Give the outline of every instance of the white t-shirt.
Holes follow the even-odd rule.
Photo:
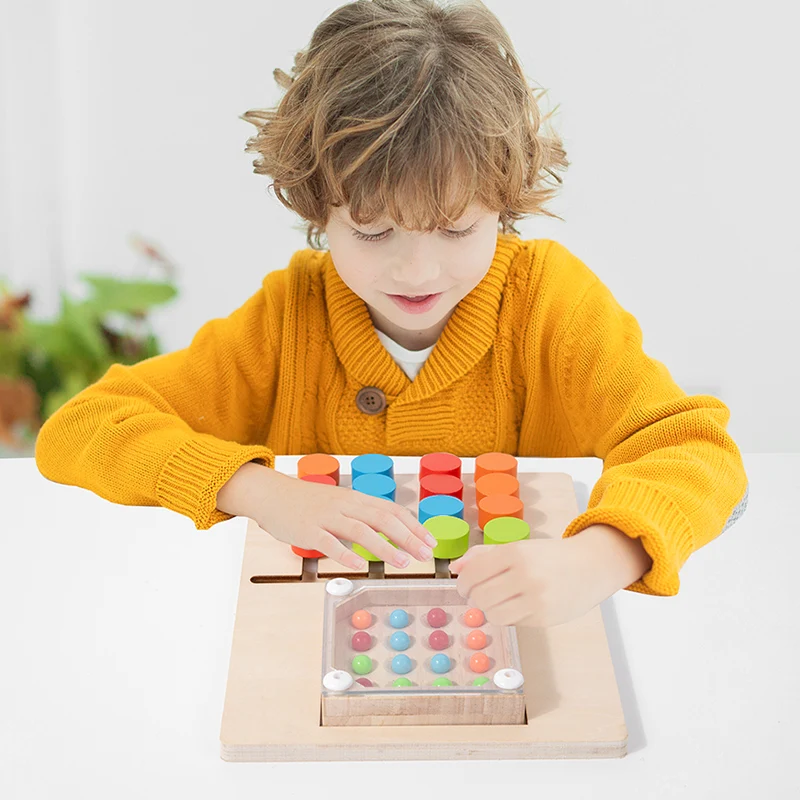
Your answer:
[[[418,350],[414,351],[406,349],[382,332],[376,329],[377,336],[388,352],[409,378],[413,381],[421,369],[430,354],[434,350],[435,344],[422,350]]]

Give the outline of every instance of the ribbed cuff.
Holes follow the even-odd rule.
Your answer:
[[[671,498],[656,486],[644,481],[624,480],[609,485],[596,505],[574,519],[565,530],[563,538],[573,536],[593,524],[604,524],[613,526],[632,538],[639,538],[653,562],[651,569],[626,589],[648,594],[668,596],[677,594],[680,586],[679,571],[694,549],[691,525],[685,514]]]
[[[182,443],[166,461],[157,481],[156,492],[159,503],[192,519],[198,530],[204,530],[233,516],[216,509],[216,499],[218,491],[243,464],[254,461],[274,469],[275,456],[272,450],[263,446],[247,446],[205,435],[198,435]]]

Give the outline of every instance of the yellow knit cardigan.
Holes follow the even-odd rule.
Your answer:
[[[45,423],[36,444],[39,471],[53,481],[82,486],[113,502],[136,505],[161,505],[190,517],[201,530],[229,517],[214,507],[217,491],[243,463],[254,460],[274,468],[274,454],[327,453],[413,455],[445,450],[464,457],[491,451],[542,457],[594,456],[603,459],[604,469],[591,494],[587,511],[573,520],[562,535],[571,537],[593,523],[607,523],[640,540],[653,560],[652,568],[628,589],[659,595],[677,594],[679,570],[689,555],[721,533],[745,508],[748,484],[739,449],[725,430],[731,412],[712,396],[689,396],[676,385],[665,366],[643,353],[641,328],[592,271],[560,243],[499,234],[491,266],[479,285],[459,303],[418,377],[411,382],[378,341],[365,303],[342,282],[327,251],[300,250],[286,268],[266,274],[259,291],[228,317],[206,322],[187,348],[130,366],[113,365],[104,377],[68,402]],[[365,415],[356,404],[356,394],[366,385],[384,391],[388,405],[381,414]]]

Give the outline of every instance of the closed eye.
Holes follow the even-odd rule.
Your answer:
[[[392,228],[377,234],[366,234],[355,229],[351,229],[353,235],[359,240],[372,242],[384,239],[391,233]],[[442,233],[451,238],[456,239],[462,238],[467,236],[474,232],[477,222],[475,222],[468,228],[461,230],[441,229]]]

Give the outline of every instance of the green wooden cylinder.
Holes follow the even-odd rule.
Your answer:
[[[422,524],[434,537],[438,543],[433,552],[434,558],[449,559],[455,559],[464,555],[467,551],[469,544],[470,524],[464,520],[457,517],[443,515],[431,517]]]
[[[368,561],[374,562],[383,561],[357,543],[353,543],[352,548],[353,551]],[[396,548],[396,544],[390,540],[383,533],[378,534]]]
[[[530,538],[530,525],[525,521],[515,517],[498,517],[489,521],[484,528],[484,544],[504,544],[524,540]]]

